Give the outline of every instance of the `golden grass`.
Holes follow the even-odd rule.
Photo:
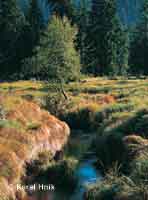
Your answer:
[[[42,82],[32,81],[17,81],[15,82],[7,82],[1,83],[1,88],[4,89],[10,89],[8,90],[13,89],[22,89],[20,90],[26,89],[24,90],[32,88],[33,89],[38,89],[43,87]]]
[[[103,112],[107,109],[112,110],[109,119],[106,119],[105,124],[109,124],[113,126],[114,120],[115,122],[119,121],[121,123],[126,119],[130,118],[135,113],[139,110],[148,107],[148,100],[147,96],[148,92],[148,80],[140,80],[136,79],[132,80],[125,80],[121,79],[115,80],[110,80],[106,78],[102,78],[98,77],[99,78],[87,78],[80,81],[82,82],[73,82],[69,84],[64,86],[67,94],[70,100],[69,106],[65,112],[65,113],[76,112],[78,113],[79,110],[87,108],[95,113],[99,112]],[[42,103],[41,99],[46,95],[49,90],[51,94],[54,92],[52,86],[49,89],[45,88],[45,84],[39,81],[20,81],[16,82],[12,82],[10,83],[6,82],[0,84],[1,95],[6,97],[4,98],[0,99],[0,103],[4,108],[7,113],[14,109],[23,102],[23,99],[30,99],[38,103]],[[32,122],[32,126],[38,127],[37,123]],[[24,130],[29,129],[27,124]]]
[[[69,113],[74,113],[78,115],[85,113],[87,118],[87,122],[84,118],[84,126],[86,122],[94,123],[95,130],[100,127],[101,133],[110,131],[127,121],[131,118],[140,110],[148,107],[148,80],[109,80],[106,78],[87,78],[78,83],[74,82],[64,86],[67,94],[70,100],[70,105],[65,112],[69,118]],[[0,128],[0,154],[1,156],[0,161],[6,163],[5,168],[1,168],[0,178],[7,176],[12,172],[18,177],[16,173],[10,170],[14,168],[16,163],[9,158],[14,154],[20,159],[25,157],[32,144],[31,133],[39,129],[42,121],[38,115],[34,116],[33,112],[38,113],[34,108],[34,102],[41,103],[38,100],[42,99],[48,92],[47,88],[44,88],[45,84],[38,81],[17,81],[19,82],[4,83],[0,83],[0,106],[2,106],[6,113],[6,121],[3,122]],[[28,114],[28,105],[25,99],[31,99],[32,103],[31,104],[32,113]],[[79,122],[84,116],[79,116],[78,118]],[[98,125],[98,121],[101,116],[101,124]],[[82,111],[86,109],[89,113],[87,116],[87,112]],[[11,179],[15,178],[14,175]],[[53,90],[50,91],[52,94]]]

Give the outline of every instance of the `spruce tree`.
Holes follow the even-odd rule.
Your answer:
[[[78,27],[78,32],[76,42],[77,49],[78,49],[80,53],[81,63],[83,67],[82,70],[84,72],[86,72],[85,63],[86,65],[85,61],[87,56],[87,31],[89,19],[89,1],[87,0],[82,0],[80,3],[79,8],[77,10],[75,19],[76,19],[75,21]]]
[[[63,18],[63,19],[53,16],[48,25],[47,29],[43,34],[40,41],[40,45],[35,49],[35,55],[30,62],[31,62],[32,73],[33,77],[38,75],[43,78],[46,79],[54,79],[62,81],[67,81],[73,79],[75,79],[79,77],[80,69],[80,63],[79,56],[75,49],[74,44],[75,37],[77,32],[75,27],[72,27],[70,23],[66,17]],[[27,62],[26,62],[25,66],[25,71],[31,72],[29,68],[27,71],[28,66],[29,66]]]
[[[29,5],[29,6],[26,18],[27,18],[28,21],[30,26],[30,31],[31,43],[33,43],[29,45],[32,45],[32,49],[39,41],[42,28],[43,30],[44,25],[44,21],[42,12],[38,1],[36,0],[30,0]]]
[[[117,54],[117,75],[123,75],[123,76],[127,75],[127,74],[129,70],[129,50],[130,46],[129,31],[128,32],[127,28],[122,25],[121,26],[121,31],[119,31],[119,36],[117,37],[118,41]]]
[[[88,31],[88,35],[89,47],[87,64],[88,66],[88,70],[96,75],[100,74],[103,75],[103,74],[110,75],[114,75],[118,74],[119,70],[118,62],[119,60],[119,45],[121,38],[123,43],[123,34],[121,24],[119,18],[117,14],[117,9],[116,0],[93,0],[92,3],[92,7],[90,19],[90,23]]]
[[[21,46],[22,40],[22,34],[24,30],[25,20],[24,16],[19,7],[16,0],[0,0],[0,71],[1,73],[12,72],[16,71],[20,63],[20,59],[22,58],[22,50]]]
[[[54,14],[61,17],[67,16],[69,20],[72,20],[73,22],[74,14],[75,10],[74,5],[75,0],[48,0],[48,2],[52,8]]]
[[[131,47],[130,52],[131,50],[130,58],[131,72],[135,74],[141,74],[148,75],[148,0],[144,0],[143,8],[142,9],[141,14],[142,12],[141,18],[134,31],[131,43]]]

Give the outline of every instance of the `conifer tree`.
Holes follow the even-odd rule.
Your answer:
[[[74,9],[74,4],[75,0],[48,0],[49,4],[53,7],[53,11],[55,15],[62,17],[67,16],[69,20],[73,20],[74,16],[75,8]]]
[[[88,39],[89,43],[88,60],[87,59],[88,66],[88,70],[96,75],[100,74],[103,75],[103,74],[112,75],[118,74],[119,70],[118,62],[119,60],[118,55],[119,57],[119,44],[121,39],[123,43],[123,34],[121,24],[117,15],[117,11],[116,0],[93,0],[92,3],[92,8],[90,21],[90,25],[88,31]]]
[[[36,0],[30,0],[29,5],[27,16],[27,19],[30,25],[30,29],[31,29],[30,35],[32,42],[32,47],[34,47],[37,43],[38,42],[39,42],[40,35],[44,25],[44,21],[41,9],[38,1]]]
[[[82,0],[80,3],[79,8],[76,10],[78,10],[76,14],[75,21],[78,27],[78,32],[76,41],[76,45],[80,53],[81,60],[81,64],[83,65],[82,71],[84,72],[86,71],[85,66],[85,61],[87,54],[86,55],[87,49],[87,31],[89,19],[89,1],[87,0]]]
[[[117,67],[116,71],[117,73],[115,74],[119,75],[123,75],[123,76],[127,75],[127,74],[129,70],[129,53],[130,53],[129,51],[130,45],[129,32],[126,27],[125,28],[122,24],[121,27],[121,31],[119,33],[119,37],[117,37],[118,41],[117,54]]]
[[[142,12],[141,18],[139,22],[134,31],[133,37],[131,42],[131,46],[130,53],[131,51],[130,58],[131,72],[135,74],[141,74],[148,75],[148,0],[144,0],[143,8],[142,9],[141,14]]]
[[[21,39],[22,34],[24,30],[25,20],[25,19],[18,5],[16,0],[0,0],[0,72],[2,73],[10,71],[14,71],[18,68],[19,62],[22,56],[21,45],[22,40]]]

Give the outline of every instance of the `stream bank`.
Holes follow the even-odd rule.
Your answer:
[[[74,190],[69,192],[69,188],[71,187],[70,183],[68,186],[68,190],[66,190],[62,188],[56,188],[55,191],[47,192],[35,192],[32,196],[28,196],[28,200],[60,200],[82,200],[88,184],[96,183],[96,181],[101,181],[102,177],[101,173],[96,169],[94,164],[96,160],[94,153],[90,151],[90,146],[92,139],[92,134],[84,133],[80,135],[81,134],[74,133],[69,139],[69,143],[66,148],[64,154],[67,156],[71,156],[77,158],[79,163],[78,164],[74,172],[74,175],[77,180],[77,182],[76,186]],[[46,179],[48,177],[43,177],[43,179],[45,178]],[[62,173],[61,176],[62,178]]]

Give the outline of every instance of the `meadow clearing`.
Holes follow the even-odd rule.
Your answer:
[[[19,173],[19,166],[15,165],[15,158],[12,152],[18,152],[20,159],[30,148],[29,140],[30,136],[29,133],[40,128],[42,122],[36,119],[36,115],[33,120],[26,123],[20,123],[19,118],[9,117],[12,111],[20,108],[19,105],[28,102],[39,105],[66,122],[70,126],[71,130],[75,130],[80,134],[84,132],[90,134],[94,139],[91,145],[98,159],[96,166],[98,169],[102,168],[106,178],[100,183],[90,186],[86,195],[86,199],[100,199],[105,200],[112,197],[117,197],[117,199],[131,199],[136,196],[140,199],[140,193],[143,200],[147,194],[146,190],[147,186],[148,152],[147,148],[148,142],[147,138],[148,132],[148,79],[124,79],[110,80],[106,78],[86,78],[78,82],[72,82],[63,86],[67,99],[63,98],[55,89],[58,85],[49,83],[45,83],[38,81],[30,81],[6,82],[0,83],[0,138],[1,136],[0,145],[1,164],[0,171],[0,182],[3,187],[5,177],[9,181],[18,180],[23,172]],[[9,138],[9,142],[7,141],[8,129],[12,130]],[[133,156],[129,153],[136,152]],[[26,111],[27,114],[27,107],[25,107]]]

